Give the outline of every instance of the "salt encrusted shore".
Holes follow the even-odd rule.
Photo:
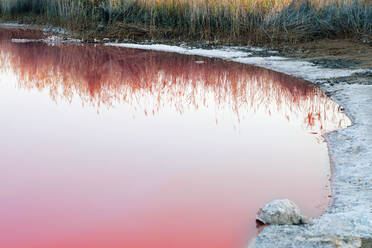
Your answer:
[[[326,135],[329,143],[330,152],[334,165],[334,170],[332,190],[334,202],[324,215],[315,219],[311,224],[302,226],[278,226],[272,225],[265,228],[252,243],[250,247],[260,248],[273,247],[328,247],[359,247],[368,248],[372,247],[372,81],[370,85],[349,84],[342,82],[332,85],[322,83],[321,88],[330,93],[335,100],[344,107],[346,112],[353,122],[353,126]]]
[[[334,202],[324,215],[315,219],[311,224],[302,226],[277,226],[273,225],[266,227],[250,245],[249,248],[284,247],[315,247],[359,247],[368,248],[372,247],[372,103],[372,81],[370,85],[350,84],[340,82],[332,86],[327,83],[319,85],[323,90],[331,94],[334,100],[345,107],[346,112],[353,122],[353,126],[326,135],[331,155],[334,165],[333,183],[332,188]]]
[[[324,215],[313,220],[310,224],[297,226],[275,225],[268,226],[246,247],[253,248],[279,248],[283,247],[303,248],[360,247],[367,248],[372,247],[372,81],[360,83],[355,78],[351,84],[344,79],[350,76],[369,74],[371,70],[326,69],[298,59],[291,59],[275,56],[275,51],[265,51],[259,48],[228,47],[216,49],[195,49],[184,47],[161,45],[122,44],[110,43],[105,45],[161,51],[220,58],[237,62],[255,65],[278,71],[308,80],[317,85],[337,102],[344,107],[347,115],[352,119],[353,125],[345,129],[326,134],[334,169],[332,189],[333,203]],[[260,52],[266,55],[261,57]]]

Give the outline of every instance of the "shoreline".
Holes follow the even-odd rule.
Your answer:
[[[319,87],[335,101],[345,108],[345,112],[352,121],[353,125],[348,128],[325,134],[333,167],[332,179],[332,203],[323,215],[315,219],[311,224],[302,226],[278,226],[272,225],[265,227],[249,247],[272,247],[273,242],[278,247],[361,247],[365,248],[372,247],[372,130],[370,126],[372,122],[372,107],[368,105],[372,100],[372,67],[368,63],[337,67],[344,61],[334,59],[336,68],[324,68],[324,64],[315,65],[306,59],[296,56],[289,58],[284,52],[272,51],[255,47],[223,47],[204,49],[206,48],[173,46],[158,44],[107,43],[107,45],[153,50],[211,57],[215,57],[236,62],[249,64],[273,70],[310,81]]]

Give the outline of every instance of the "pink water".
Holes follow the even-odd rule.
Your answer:
[[[279,198],[288,198],[297,203],[308,216],[321,215],[329,203],[330,185],[330,164],[326,144],[320,134],[348,126],[351,122],[340,110],[338,105],[309,83],[270,70],[213,59],[156,52],[88,45],[49,45],[38,42],[14,43],[9,40],[24,33],[4,29],[0,34],[0,179],[0,247],[9,248],[204,248],[243,248],[257,232],[255,214],[266,202]]]

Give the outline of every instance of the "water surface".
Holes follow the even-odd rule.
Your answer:
[[[64,248],[68,247],[81,248],[146,248],[150,247],[177,248],[243,248],[257,232],[255,217],[257,210],[270,200],[284,197],[293,200],[310,216],[321,215],[329,202],[330,163],[326,144],[321,134],[348,126],[350,121],[335,103],[317,88],[307,82],[266,69],[214,59],[149,51],[89,45],[51,44],[40,42],[19,42],[21,38],[39,39],[37,32],[2,30],[0,34],[0,195],[0,247],[17,248]]]

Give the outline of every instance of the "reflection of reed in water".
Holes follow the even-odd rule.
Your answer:
[[[314,132],[323,132],[345,127],[350,124],[350,120],[339,110],[339,106],[317,88],[304,81],[276,72],[256,67],[214,59],[201,58],[205,63],[201,64],[195,62],[201,57],[183,56],[165,53],[99,46],[78,46],[74,45],[56,46],[50,46],[39,43],[16,44],[4,42],[1,45],[1,57],[7,60],[9,65],[18,76],[21,87],[44,89],[49,89],[51,97],[55,99],[62,97],[70,101],[74,95],[79,95],[84,104],[103,105],[110,106],[116,102],[129,104],[136,109],[141,109],[147,113],[155,114],[164,107],[172,107],[181,114],[187,110],[213,106],[217,112],[226,110],[234,112],[238,121],[250,112],[264,111],[269,114],[278,113],[289,120],[298,122],[308,130]]]

